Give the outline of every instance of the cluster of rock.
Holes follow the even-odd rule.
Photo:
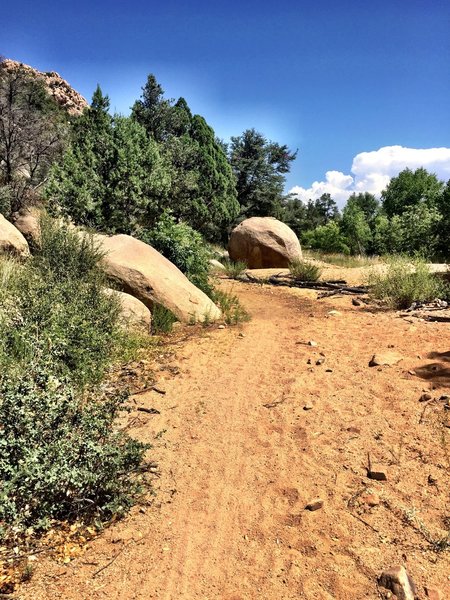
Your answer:
[[[19,70],[32,77],[39,79],[44,82],[45,87],[50,96],[70,115],[77,115],[81,114],[88,104],[85,98],[70,86],[70,84],[66,81],[56,72],[41,72],[28,65],[9,59],[4,59],[0,64],[0,68],[9,73],[13,73]]]
[[[129,235],[101,236],[96,234],[95,239],[106,253],[103,262],[105,271],[109,279],[113,280],[125,292],[132,295],[148,307],[152,308],[154,304],[159,304],[167,308],[182,322],[190,322],[215,321],[221,318],[221,312],[205,294],[190,282],[184,274],[172,263],[149,245]]]
[[[189,323],[206,321],[213,322],[221,319],[221,311],[204,293],[191,283],[179,269],[151,246],[129,235],[117,235],[109,236],[96,234],[93,239],[100,249],[104,251],[103,266],[108,278],[121,291],[105,290],[109,294],[115,294],[122,305],[124,318],[129,325],[150,328],[152,307],[160,305],[170,310],[179,321]],[[301,249],[297,237],[286,225],[272,218],[251,218],[243,222],[232,232],[230,242],[230,257],[234,260],[244,260],[251,268],[278,267],[287,266],[291,261],[301,257]],[[30,255],[30,248],[38,247],[40,242],[40,207],[30,207],[13,214],[13,224],[0,215],[0,253],[7,254],[23,259]]]
[[[181,322],[189,323],[206,321],[211,322],[221,319],[221,312],[208,296],[191,283],[177,267],[149,245],[128,235],[119,235],[109,236],[96,234],[93,241],[104,251],[103,266],[109,280],[115,283],[121,291],[107,289],[104,293],[116,295],[122,306],[123,317],[129,325],[143,327],[148,331],[151,323],[151,311],[155,304],[161,305],[170,310]],[[35,247],[40,244],[39,209],[35,207],[16,213],[14,224],[8,221],[0,213],[0,254],[6,254],[22,259],[27,258],[30,254],[29,244]]]

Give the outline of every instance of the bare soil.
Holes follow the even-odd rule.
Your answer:
[[[38,561],[32,580],[19,589],[15,597],[31,600],[147,600],[348,599],[357,600],[385,597],[377,585],[377,578],[383,570],[402,563],[417,584],[419,598],[425,598],[425,586],[440,588],[444,598],[450,598],[449,551],[439,551],[438,543],[450,530],[450,432],[445,401],[439,398],[450,390],[450,325],[402,318],[396,313],[352,306],[351,297],[318,299],[313,292],[225,282],[239,297],[253,319],[241,327],[202,329],[198,336],[176,342],[170,363],[161,355],[159,385],[166,393],[150,392],[134,397],[138,405],[159,410],[160,414],[132,413],[134,435],[155,445],[148,455],[158,463],[159,475],[154,479],[155,494],[145,507],[135,507],[127,519],[112,526],[90,544],[82,556],[65,565],[46,557]],[[368,367],[373,353],[390,350],[402,354],[403,360],[395,366]],[[387,481],[374,481],[367,477],[368,456],[387,470]],[[313,512],[304,508],[315,497],[323,500],[323,507]],[[433,397],[428,403],[418,401],[425,390]]]

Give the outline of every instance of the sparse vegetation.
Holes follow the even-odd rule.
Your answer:
[[[238,279],[244,272],[247,268],[246,262],[240,261],[233,261],[228,259],[223,261],[222,265],[223,264],[225,268],[225,272],[226,276],[232,279]]]
[[[321,267],[313,262],[301,259],[298,259],[290,263],[289,268],[290,273],[292,277],[298,281],[311,282],[318,281],[321,275],[322,271]]]
[[[155,335],[162,334],[170,333],[173,329],[173,325],[177,320],[176,316],[167,308],[159,304],[155,303],[152,308],[152,331]]]
[[[222,311],[226,323],[230,325],[238,324],[249,320],[250,316],[240,302],[237,296],[231,293],[220,290],[215,290],[213,299]]]
[[[369,266],[378,263],[380,259],[377,257],[371,257],[359,255],[352,256],[347,254],[337,253],[328,253],[312,250],[305,250],[304,255],[308,258],[314,259],[329,264],[339,266],[346,268],[353,268]]]
[[[436,298],[444,298],[448,296],[449,292],[448,286],[440,279],[430,272],[428,265],[423,259],[417,258],[413,260],[406,257],[397,256],[386,259],[382,266],[373,268],[368,275],[367,281],[372,297],[392,308],[399,309],[408,308],[415,301],[430,301]]]

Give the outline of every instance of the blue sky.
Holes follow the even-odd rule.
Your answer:
[[[450,2],[446,0],[336,0],[296,1],[232,0],[225,2],[182,0],[119,2],[94,1],[58,2],[26,0],[3,12],[0,24],[0,53],[43,70],[56,70],[89,100],[98,81],[116,110],[127,113],[150,72],[154,73],[169,97],[185,96],[193,112],[202,114],[224,140],[253,126],[270,138],[300,151],[287,182],[287,190],[295,186],[300,195],[332,191],[337,193],[378,185],[409,160],[412,167],[423,164],[443,178],[450,178],[450,151],[437,153],[433,150],[450,148]],[[408,154],[408,149],[427,149],[426,154]],[[364,171],[369,162],[373,172]]]

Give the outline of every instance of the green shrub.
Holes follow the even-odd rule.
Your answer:
[[[44,214],[40,220],[41,242],[40,247],[36,249],[33,259],[33,263],[41,272],[59,280],[91,280],[99,277],[104,281],[100,266],[100,262],[105,253],[100,248],[93,235],[88,233],[81,234],[69,225],[62,223],[58,224]]]
[[[310,282],[314,282],[318,280],[321,276],[322,270],[319,266],[309,261],[304,260],[300,259],[296,259],[290,263],[289,268],[290,273],[294,279],[299,281]]]
[[[97,519],[105,522],[114,514],[123,514],[132,502],[133,496],[139,491],[139,481],[134,474],[139,469],[146,446],[133,440],[125,434],[114,429],[114,422],[123,404],[124,397],[114,396],[106,399],[91,397],[87,399],[66,380],[57,381],[44,367],[30,374],[24,373],[22,378],[2,377],[0,385],[0,421],[2,429],[0,445],[0,522],[20,529],[31,526],[36,530],[46,530],[54,520]]]
[[[81,387],[100,382],[112,361],[122,336],[119,325],[120,305],[116,298],[108,296],[102,292],[105,279],[98,265],[101,255],[88,239],[81,239],[74,233],[49,222],[42,227],[42,249],[24,267],[11,270],[10,263],[3,261],[0,278],[3,284],[0,294],[1,301],[0,319],[5,325],[1,327],[0,352],[4,356],[5,368],[18,371],[29,370],[44,363],[50,364],[55,377],[69,376],[71,380]]]
[[[201,235],[184,222],[177,222],[169,212],[164,212],[152,230],[142,230],[137,233],[139,239],[151,245],[179,268],[195,286],[211,297],[212,288],[208,280],[209,274],[209,261],[210,255],[207,247]]]
[[[350,250],[347,239],[343,234],[338,223],[332,219],[325,225],[319,226],[312,230],[305,231],[302,236],[302,243],[308,248],[319,250],[330,253],[335,253],[350,254]]]
[[[234,279],[239,279],[244,272],[247,268],[247,264],[242,261],[233,261],[228,259],[223,261],[222,265],[223,264],[225,268],[225,273],[229,278]]]
[[[168,309],[162,305],[155,303],[152,309],[152,332],[155,334],[162,334],[169,333],[173,330],[173,325],[177,320],[176,316]]]
[[[412,259],[400,256],[385,259],[385,268],[373,268],[368,275],[367,281],[372,297],[393,308],[400,309],[408,308],[415,301],[430,301],[436,298],[446,297],[449,292],[447,284],[430,272],[428,265],[423,259]]]
[[[125,336],[119,325],[120,307],[116,299],[103,293],[104,278],[98,264],[101,255],[88,239],[81,239],[66,228],[46,222],[43,226],[42,248],[37,255],[23,265],[7,259],[0,260],[0,519],[6,537],[11,527],[45,529],[53,519],[97,518],[106,521],[113,514],[121,514],[132,502],[139,485],[133,474],[141,463],[146,447],[116,430],[115,420],[124,403],[124,397],[103,395],[99,384],[121,351]]]
[[[214,292],[213,300],[219,307],[222,311],[225,322],[230,325],[233,325],[250,320],[250,316],[240,302],[237,296],[236,296],[231,293],[216,289]]]

